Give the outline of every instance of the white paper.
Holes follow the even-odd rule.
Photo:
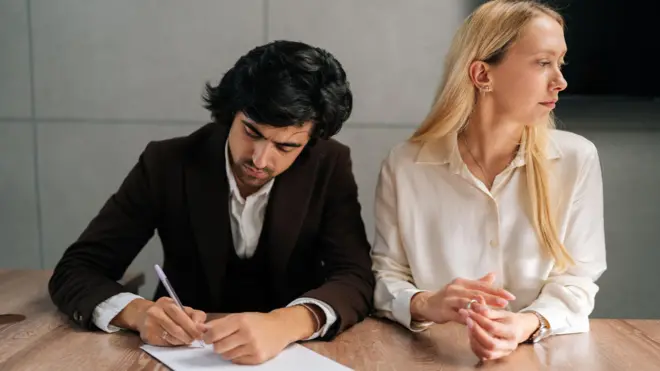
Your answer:
[[[332,371],[346,371],[350,369],[330,359],[297,344],[292,344],[277,356],[269,361],[259,365],[253,366],[237,365],[222,359],[220,355],[214,353],[212,345],[207,345],[203,348],[195,347],[159,347],[145,344],[140,348],[175,371],[218,370],[230,370],[280,371],[299,370]]]

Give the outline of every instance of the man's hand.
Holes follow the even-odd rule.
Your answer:
[[[132,301],[112,320],[111,324],[139,332],[142,340],[146,343],[159,346],[175,346],[192,344],[193,340],[201,339],[205,330],[204,323],[207,315],[203,312],[186,306],[183,312],[170,297],[163,297],[154,302],[144,299],[136,299]]]
[[[207,330],[202,339],[208,344],[213,344],[215,352],[221,355],[223,359],[239,364],[254,365],[263,363],[273,358],[291,343],[308,338],[314,333],[316,324],[313,316],[308,309],[302,306],[295,306],[276,310],[269,313],[248,313],[232,314],[222,318],[208,322],[206,326]]]

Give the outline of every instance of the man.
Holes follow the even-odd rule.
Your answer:
[[[205,99],[214,121],[186,137],[150,143],[121,186],[58,263],[48,286],[56,306],[83,327],[113,332],[122,328],[137,331],[146,343],[164,346],[188,345],[195,339],[202,339],[224,358],[240,364],[259,364],[271,358],[292,342],[313,339],[329,340],[362,319],[371,309],[374,283],[365,232],[348,148],[330,138],[338,132],[352,111],[352,96],[342,65],[328,52],[302,43],[279,40],[256,48],[238,60],[215,88],[207,85]],[[186,310],[179,309],[159,284],[153,302],[128,293],[116,282],[156,230],[164,248],[164,270]],[[236,313],[205,324],[207,312]]]

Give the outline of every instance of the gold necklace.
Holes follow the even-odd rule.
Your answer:
[[[487,173],[486,172],[479,162],[478,162],[473,154],[470,149],[466,138],[464,134],[463,135],[463,141],[468,153],[472,159],[477,165],[480,169],[481,170],[484,177],[484,181],[486,181],[488,177]]]
[[[484,177],[484,181],[487,181],[488,177],[488,176],[486,172],[482,166],[473,154],[470,149],[465,135],[464,133],[462,136],[464,144],[470,156],[475,163],[480,169],[481,170]],[[519,149],[519,146],[516,146],[516,148],[513,152],[511,159],[512,161],[516,155]]]

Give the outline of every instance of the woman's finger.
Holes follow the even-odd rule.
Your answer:
[[[486,331],[475,321],[471,317],[468,320],[469,325],[468,326],[475,342],[475,347],[479,348],[481,353],[486,355],[487,359],[493,359],[502,357],[510,353],[516,349],[517,344],[514,342],[498,338],[491,335]]]
[[[462,307],[465,307],[466,303],[472,300],[479,300],[483,299],[487,305],[503,308],[508,305],[509,301],[503,298],[476,290],[464,289],[466,288],[458,287],[452,290],[449,294],[453,297],[459,297],[464,299]]]
[[[506,290],[502,288],[498,288],[492,287],[492,285],[486,282],[477,280],[473,280],[461,279],[460,278],[453,281],[453,285],[457,285],[469,290],[479,291],[492,296],[500,297],[506,300],[514,300],[517,298],[513,294]]]
[[[502,347],[501,341],[490,334],[485,330],[475,321],[470,317],[466,320],[468,327],[471,331],[477,343],[484,349],[492,352]]]
[[[482,328],[495,338],[499,338],[511,341],[515,339],[515,332],[511,325],[503,323],[493,320],[478,313],[474,311],[470,310],[468,314],[471,319],[473,320]]]

